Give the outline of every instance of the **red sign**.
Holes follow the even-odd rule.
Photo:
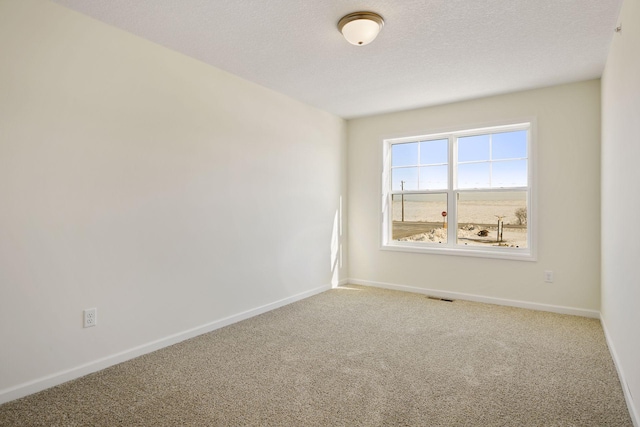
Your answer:
[[[448,216],[447,215],[447,212],[445,211],[444,211],[440,214],[444,217]]]

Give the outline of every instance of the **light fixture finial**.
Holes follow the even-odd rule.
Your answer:
[[[354,45],[362,46],[368,44],[374,40],[384,25],[384,19],[379,15],[372,12],[355,12],[342,17],[338,23],[338,28],[348,42]]]

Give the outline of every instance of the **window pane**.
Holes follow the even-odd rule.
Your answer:
[[[515,161],[510,161],[492,162],[492,188],[509,187],[522,187],[527,186],[527,160],[519,160]]]
[[[461,245],[516,247],[527,248],[527,192],[523,191],[507,192],[458,192],[458,220],[457,243]],[[499,228],[498,221],[500,217],[502,221]]]
[[[458,139],[458,162],[476,161],[489,160],[490,150],[489,135],[477,135],[479,136],[462,137]]]
[[[400,168],[392,169],[392,191],[410,190],[414,190],[418,189],[418,172],[419,168],[415,167],[411,167],[407,168]]]
[[[420,178],[419,189],[436,190],[447,189],[448,181],[448,166],[427,166],[420,168]]]
[[[392,167],[399,166],[412,166],[418,164],[418,142],[414,143],[406,143],[396,144],[392,145]]]
[[[417,241],[439,243],[446,243],[447,239],[446,223],[446,217],[442,217],[442,212],[447,212],[447,193],[440,194],[407,194],[403,195],[397,194],[392,196],[392,239],[402,241]]]
[[[424,141],[420,143],[420,164],[424,165],[448,163],[448,139],[441,139],[443,140]]]
[[[492,159],[494,160],[520,158],[527,158],[527,131],[523,130],[521,131],[509,132],[494,134],[492,136]]]
[[[462,164],[458,166],[458,175],[457,180],[459,189],[490,188],[490,163],[482,163]]]

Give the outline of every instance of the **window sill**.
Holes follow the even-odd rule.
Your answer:
[[[531,249],[523,249],[511,248],[507,249],[495,248],[479,248],[438,246],[438,244],[429,244],[431,245],[419,244],[420,245],[394,242],[381,245],[380,250],[402,252],[421,253],[430,254],[475,257],[523,261],[536,261],[536,258]]]

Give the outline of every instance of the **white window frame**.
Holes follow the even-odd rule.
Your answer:
[[[535,261],[537,257],[536,245],[537,215],[536,180],[535,117],[506,123],[491,124],[426,133],[409,136],[392,136],[383,139],[382,172],[381,250],[493,258],[529,261]],[[391,178],[391,148],[394,144],[426,141],[448,138],[448,188],[444,190],[414,190],[404,191],[404,194],[447,194],[447,210],[448,216],[447,243],[398,241],[392,239],[392,195],[398,192],[392,191]],[[468,246],[457,244],[457,212],[456,193],[461,192],[487,192],[514,191],[519,190],[527,192],[527,248]],[[467,189],[458,189],[456,180],[457,166],[457,138],[471,136],[513,131],[527,130],[528,139],[527,144],[527,187]]]

